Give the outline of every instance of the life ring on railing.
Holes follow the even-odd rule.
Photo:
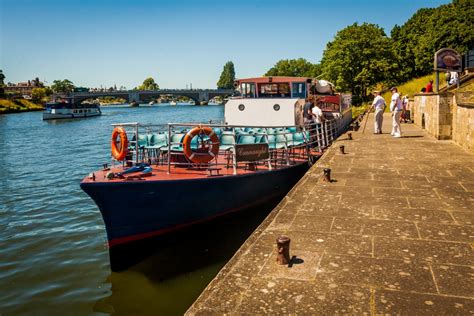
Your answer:
[[[219,139],[217,135],[212,128],[206,126],[202,127],[200,126],[192,129],[186,134],[183,140],[183,151],[186,157],[191,161],[195,163],[207,163],[217,156],[219,149]],[[210,145],[204,148],[208,150],[199,149],[196,151],[192,151],[191,144],[192,140],[195,136],[205,134],[210,140]]]
[[[126,132],[122,127],[115,127],[112,133],[111,146],[111,151],[112,155],[115,159],[119,161],[123,161],[125,158],[128,152],[128,140]]]

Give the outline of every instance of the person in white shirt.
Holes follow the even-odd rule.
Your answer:
[[[400,122],[401,116],[403,109],[402,102],[399,95],[398,91],[396,87],[392,87],[390,90],[392,93],[391,101],[390,106],[390,110],[392,113],[393,122],[392,123],[392,130],[391,135],[395,137],[401,137],[401,129]]]
[[[375,97],[374,99],[370,110],[375,109],[374,131],[374,134],[382,134],[383,115],[386,105],[384,98],[380,95],[380,91],[375,91],[373,92]]]
[[[451,72],[450,73],[450,78],[448,84],[449,85],[454,85],[458,84],[459,80],[458,72],[453,71]]]
[[[313,121],[314,123],[321,124],[324,122],[324,115],[317,101],[312,109],[313,119]]]

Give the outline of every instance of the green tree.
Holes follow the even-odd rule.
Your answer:
[[[393,50],[397,59],[398,66],[398,72],[395,78],[398,82],[404,81],[431,73],[433,70],[433,57],[435,52],[440,49],[446,47],[452,48],[463,54],[469,49],[474,47],[474,33],[471,26],[474,25],[474,7],[471,0],[456,0],[449,4],[430,9],[420,9],[405,23],[401,26],[395,26],[391,32],[391,37],[393,41]]]
[[[396,64],[391,47],[392,42],[385,34],[382,28],[373,24],[363,23],[361,26],[356,23],[343,29],[337,33],[334,40],[328,43],[324,52],[321,64],[324,78],[333,82],[338,90],[343,91],[349,91],[354,95],[364,98],[367,94],[369,88],[379,82],[385,81],[390,73],[396,69]]]
[[[73,83],[69,80],[67,79],[63,79],[65,80],[54,80],[52,85],[51,86],[52,91],[56,93],[66,93],[71,92],[73,91],[75,87]]]
[[[218,82],[217,83],[217,88],[220,89],[234,89],[235,73],[234,65],[232,61],[228,61],[224,66]]]
[[[38,103],[40,103],[45,102],[52,93],[52,92],[51,88],[47,87],[43,88],[33,88],[32,93],[32,98],[33,102]]]
[[[265,73],[265,76],[281,76],[304,77],[318,77],[321,73],[321,66],[318,64],[313,64],[309,62],[303,58],[297,59],[286,59],[278,61],[272,68]]]
[[[150,78],[146,78],[141,85],[136,88],[138,90],[159,90],[159,86],[154,80],[152,77],[148,77]]]
[[[5,96],[4,87],[4,83],[5,75],[4,75],[2,70],[0,70],[0,98],[4,98]]]

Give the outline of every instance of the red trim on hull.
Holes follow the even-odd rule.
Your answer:
[[[111,248],[111,247],[130,242],[167,234],[190,226],[210,221],[220,217],[226,215],[248,208],[255,206],[276,197],[278,195],[276,194],[248,204],[241,207],[235,208],[230,210],[226,212],[221,213],[202,219],[179,225],[172,227],[150,232],[129,236],[117,238],[108,241],[108,247]]]

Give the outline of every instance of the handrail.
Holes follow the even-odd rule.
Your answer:
[[[231,167],[234,175],[238,174],[239,167],[245,166],[251,162],[237,162],[237,154],[236,147],[239,143],[239,137],[252,135],[265,138],[264,143],[271,145],[268,149],[268,159],[260,160],[254,163],[267,165],[268,170],[281,167],[288,166],[302,159],[309,159],[312,154],[311,150],[316,148],[319,153],[332,144],[342,128],[342,120],[340,117],[327,120],[322,123],[318,123],[301,126],[294,125],[290,126],[248,126],[207,123],[193,123],[141,124],[137,122],[117,123],[111,126],[121,126],[129,130],[129,132],[135,135],[130,145],[129,149],[132,155],[132,160],[136,163],[143,161],[151,163],[153,159],[159,164],[166,164],[168,173],[172,172],[172,166],[178,167],[182,166],[187,167],[191,166],[202,167],[222,166]],[[178,134],[186,134],[190,128],[200,125],[222,130],[219,133],[229,133],[233,140],[226,151],[220,152],[227,157],[224,161],[215,159],[207,164],[191,163],[180,149],[176,150],[176,146],[182,145],[182,138],[179,142],[171,136]],[[151,139],[150,135],[156,134],[166,134],[166,147],[153,148],[150,144],[144,145],[138,143],[144,141],[143,133],[147,135],[146,143]],[[303,138],[295,142],[294,137],[298,134]],[[271,142],[269,136],[273,136]]]

